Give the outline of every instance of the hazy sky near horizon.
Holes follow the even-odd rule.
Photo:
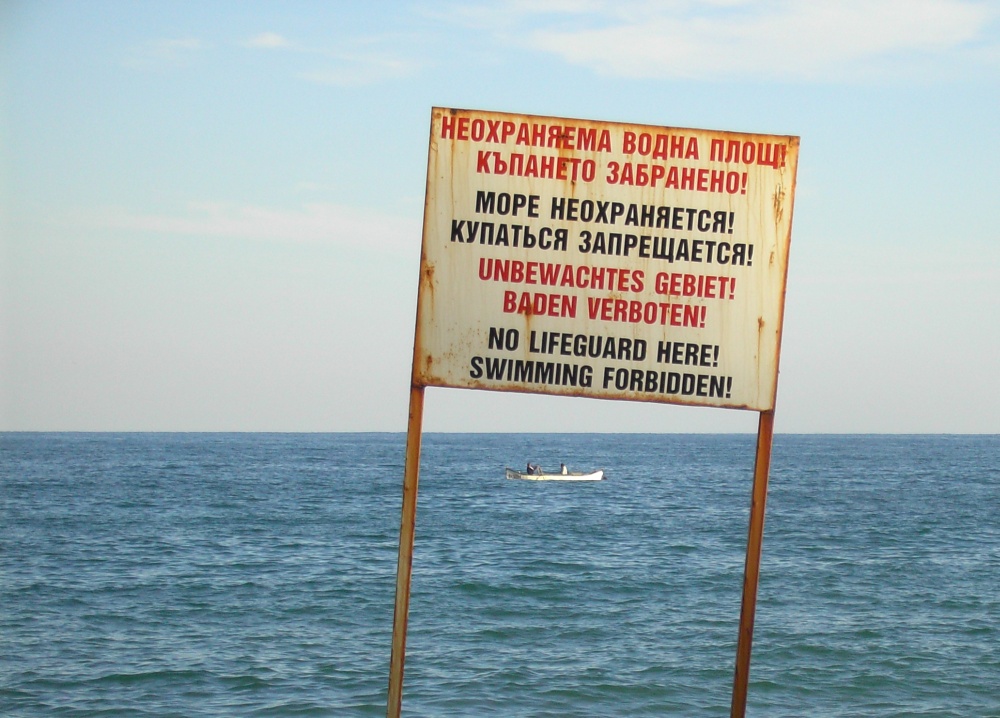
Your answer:
[[[779,432],[1000,432],[1000,3],[957,0],[757,1],[512,0],[507,2],[12,2],[0,8],[0,430],[405,431],[430,110],[444,106],[657,125],[796,135],[801,142],[776,418]],[[425,406],[425,431],[755,431],[757,416],[750,412],[429,388]]]

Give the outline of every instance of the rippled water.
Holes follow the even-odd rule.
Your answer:
[[[0,436],[0,715],[19,716],[380,716],[385,714],[402,483],[403,436],[378,434],[4,434]],[[424,437],[403,701],[404,716],[727,716],[729,711],[746,539],[754,437],[631,435],[430,435]],[[1000,437],[779,436],[775,439],[748,705],[750,716],[1000,716]],[[505,481],[503,467],[527,462],[607,469],[610,479],[599,484]]]

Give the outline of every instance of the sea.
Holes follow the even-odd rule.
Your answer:
[[[390,433],[297,434],[199,433],[4,433],[0,435],[0,716],[16,717],[384,716],[386,709],[401,512],[405,435]],[[428,434],[423,437],[402,700],[404,717],[728,716],[732,694],[756,435],[566,434]],[[747,716],[1000,717],[1000,436],[777,435],[774,440],[747,704]],[[551,469],[606,470],[602,482],[539,482],[506,480],[504,466],[522,468],[529,460]]]

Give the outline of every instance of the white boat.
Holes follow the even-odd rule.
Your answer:
[[[506,479],[515,479],[539,481],[599,481],[605,479],[603,470],[598,470],[591,472],[543,473],[533,473],[521,472],[511,468],[506,467]]]

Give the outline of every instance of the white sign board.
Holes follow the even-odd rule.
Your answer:
[[[413,386],[441,386],[686,404],[768,411],[774,407],[799,138],[434,108],[432,116],[413,370]]]

